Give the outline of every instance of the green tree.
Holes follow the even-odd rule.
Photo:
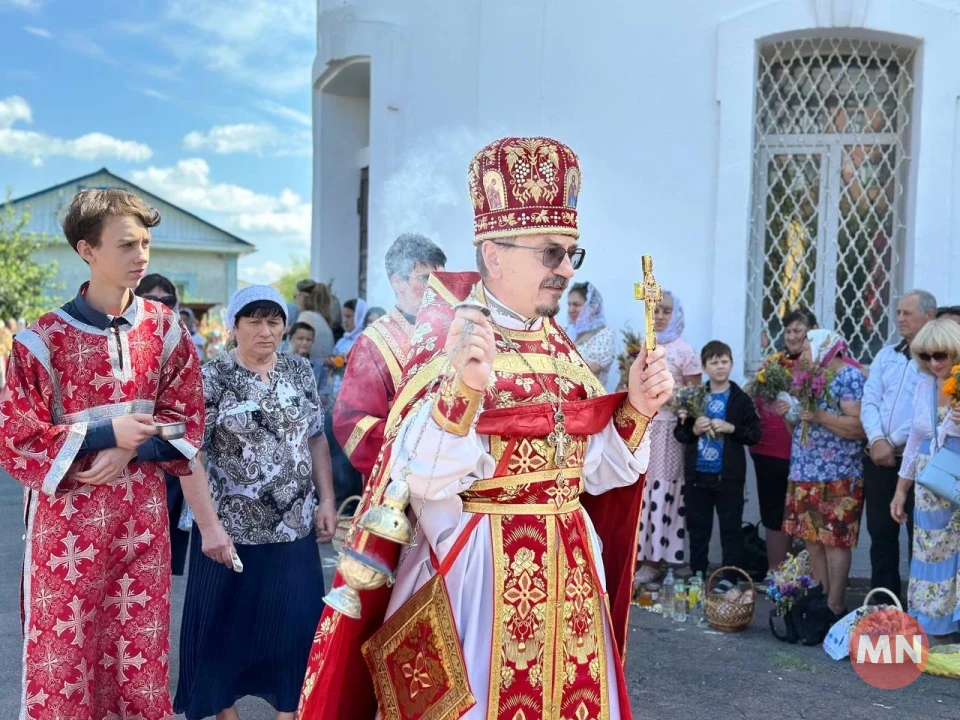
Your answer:
[[[303,279],[310,277],[310,264],[308,258],[300,257],[292,257],[290,264],[289,269],[271,285],[276,289],[289,301],[293,303],[296,293],[296,283]]]
[[[17,212],[8,199],[0,208],[0,319],[23,318],[30,322],[51,309],[54,302],[49,292],[55,289],[53,282],[57,272],[56,263],[38,264],[33,257],[35,252],[45,247],[47,243],[40,234],[23,232],[31,217],[28,212]]]

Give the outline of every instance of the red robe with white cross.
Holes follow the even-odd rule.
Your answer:
[[[203,436],[203,396],[199,363],[191,337],[174,313],[162,305],[136,297],[125,317],[132,321],[115,332],[84,324],[62,310],[49,313],[16,337],[0,413],[0,465],[25,487],[25,547],[22,588],[24,646],[21,720],[165,720],[173,717],[168,682],[170,595],[170,555],[164,474],[187,475]],[[81,485],[73,476],[94,463],[96,452],[77,458],[90,422],[132,413],[151,413],[158,423],[186,422],[186,437],[172,442],[183,458],[164,462],[132,462],[118,477],[101,486]]]

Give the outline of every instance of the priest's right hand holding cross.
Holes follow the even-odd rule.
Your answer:
[[[645,322],[646,326],[645,341],[636,359],[630,368],[628,384],[628,398],[633,407],[647,417],[652,417],[672,397],[675,381],[667,366],[664,349],[656,344],[653,324],[654,310],[662,298],[662,290],[653,275],[653,259],[649,256],[642,256],[643,282],[635,284],[635,298],[645,303]]]
[[[669,371],[665,357],[665,351],[661,345],[649,352],[644,346],[630,368],[628,386],[628,398],[632,406],[644,416],[653,417],[656,413],[671,397],[675,383],[672,373]]]

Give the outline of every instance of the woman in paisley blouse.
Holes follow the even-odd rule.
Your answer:
[[[237,346],[203,367],[206,420],[203,463],[194,471],[207,477],[219,519],[235,545],[213,558],[201,554],[198,541],[192,544],[180,645],[180,673],[175,708],[190,720],[216,715],[217,720],[237,720],[236,700],[250,694],[264,699],[276,709],[278,720],[293,720],[313,635],[322,611],[323,582],[317,543],[330,541],[336,527],[330,453],[323,431],[324,420],[311,367],[303,358],[276,352],[286,324],[286,304],[274,288],[253,285],[235,293],[228,307],[227,322]]]
[[[949,640],[951,634],[960,631],[960,507],[917,484],[914,513],[915,528],[908,595],[908,613],[918,618],[926,633],[939,640]],[[896,492],[891,505],[892,518],[902,524],[907,520],[905,505],[910,486],[919,475],[937,447],[946,447],[960,453],[960,409],[950,409],[950,400],[941,390],[954,365],[960,364],[960,325],[949,319],[944,318],[926,323],[910,347],[922,375],[915,392],[913,422],[905,450]]]
[[[792,429],[793,438],[783,531],[804,541],[810,557],[812,578],[821,585],[828,610],[838,617],[845,613],[845,596],[853,549],[857,544],[863,504],[862,454],[865,435],[859,418],[865,378],[861,370],[848,357],[848,347],[843,338],[830,330],[810,330],[799,365],[817,365],[833,376],[826,394],[818,400],[818,409],[801,411],[799,420],[809,424],[809,435],[804,443],[801,422]]]

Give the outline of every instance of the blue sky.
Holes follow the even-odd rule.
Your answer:
[[[0,0],[0,188],[10,187],[17,197],[105,167],[117,174],[259,246],[258,252],[241,260],[240,278],[257,282],[271,282],[293,258],[309,256],[311,174],[310,71],[316,48],[316,0],[14,0]]]

